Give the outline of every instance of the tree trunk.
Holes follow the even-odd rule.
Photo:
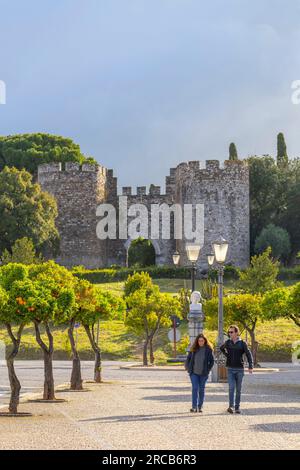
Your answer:
[[[96,383],[100,383],[102,382],[101,369],[101,353],[99,349],[95,351],[95,355],[94,374],[94,379]]]
[[[91,345],[93,350],[95,354],[94,373],[94,380],[97,384],[102,382],[102,373],[101,375],[102,369],[101,350],[99,347],[95,338],[94,329],[94,324],[92,327],[88,325],[83,325],[85,329]]]
[[[154,329],[152,330],[150,335],[149,336],[149,344],[150,360],[150,364],[153,365],[154,363],[155,358],[154,357],[153,340],[153,339],[155,335],[159,329],[160,324],[159,319]]]
[[[251,338],[251,351],[253,358],[253,363],[255,367],[257,364],[257,357],[258,343],[256,340],[255,333],[256,332],[252,330],[248,330]]]
[[[40,322],[34,320],[35,331],[36,335],[36,339],[43,352],[44,358],[44,389],[43,400],[55,400],[54,382],[53,371],[53,337],[50,330],[48,323],[45,323],[45,328],[49,343],[48,347],[44,342],[41,337],[39,327]]]
[[[21,386],[17,376],[15,372],[14,364],[14,360],[18,353],[20,344],[21,336],[23,329],[23,325],[20,326],[17,335],[16,339],[14,335],[10,324],[6,324],[7,331],[12,341],[13,347],[11,353],[7,355],[6,360],[11,391],[9,406],[9,412],[17,415],[18,404],[19,406],[19,401]]]
[[[143,352],[143,366],[148,366],[148,359],[147,355],[148,349],[148,338],[144,341]]]
[[[151,337],[149,341],[149,350],[150,360],[150,364],[153,365],[154,363],[154,359],[153,342],[153,337]]]
[[[46,400],[55,400],[54,382],[53,371],[53,365],[52,363],[53,357],[52,353],[45,351],[43,351],[44,355],[44,390],[43,399]]]
[[[68,332],[68,334],[72,351],[72,365],[71,382],[70,386],[71,390],[81,390],[83,389],[82,384],[81,367],[80,358],[78,352],[76,348],[76,344],[74,338],[74,328],[75,320],[72,320],[69,327]]]
[[[290,317],[299,328],[300,326],[300,316],[298,315],[299,316],[294,315],[290,315]]]

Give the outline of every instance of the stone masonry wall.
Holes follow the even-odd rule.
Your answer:
[[[96,209],[99,204],[106,202],[113,204],[117,211],[117,221],[119,214],[118,210],[120,196],[126,196],[128,207],[132,204],[145,204],[149,213],[149,221],[151,225],[151,204],[188,204],[204,203],[205,224],[204,243],[198,263],[200,269],[207,268],[207,255],[211,250],[211,243],[221,235],[229,241],[229,249],[227,261],[241,267],[247,266],[249,262],[249,172],[247,164],[242,161],[225,161],[222,169],[218,160],[207,160],[204,165],[199,160],[179,164],[176,168],[171,168],[170,173],[166,178],[166,191],[163,195],[159,186],[151,185],[147,194],[146,187],[138,187],[135,195],[131,187],[123,187],[121,195],[117,195],[117,178],[113,176],[113,172],[100,165],[85,164],[81,167],[74,163],[67,163],[63,171],[60,164],[46,164],[39,167],[38,180],[43,189],[53,194],[57,201],[59,214],[57,224],[61,239],[61,252],[57,261],[67,266],[82,264],[89,268],[108,266],[112,264],[126,265],[130,239],[99,240],[96,235],[96,225],[99,220],[96,216]],[[160,219],[159,238],[152,240],[156,254],[156,263],[162,265],[173,264],[172,255],[177,248],[181,253],[181,265],[187,264],[185,246],[186,240],[174,240],[174,223],[171,217],[171,240],[161,240],[162,221]],[[134,217],[127,217],[128,224]],[[117,222],[117,235],[119,227]]]

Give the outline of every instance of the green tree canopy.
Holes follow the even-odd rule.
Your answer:
[[[85,157],[81,152],[79,145],[75,144],[71,139],[59,136],[42,133],[35,133],[31,134],[22,134],[0,137],[0,171],[6,166],[21,169],[25,169],[35,176],[37,173],[37,168],[39,164],[54,162],[67,162],[69,161],[82,163],[87,162],[91,162],[95,163],[95,160],[89,157]]]
[[[230,143],[229,148],[229,160],[238,160],[238,155],[235,143],[231,142],[233,143]]]
[[[128,251],[128,266],[135,266],[142,267],[151,266],[155,265],[155,251],[151,240],[144,239],[143,237],[139,237],[132,241]]]
[[[279,261],[273,260],[271,257],[271,249],[269,246],[262,254],[253,256],[249,267],[245,270],[239,272],[239,280],[238,285],[244,292],[254,294],[263,294],[267,291],[274,289],[281,284],[276,280],[279,272]]]
[[[84,327],[95,355],[94,376],[94,380],[99,383],[102,379],[101,372],[102,367],[101,350],[97,340],[97,336],[95,330],[96,324],[101,320],[108,318],[123,318],[125,313],[125,303],[122,298],[118,298],[111,293],[104,291],[85,280],[78,280],[75,287],[76,297],[76,319],[82,323]]]
[[[300,174],[299,176],[299,180],[294,183],[289,184],[286,193],[286,209],[282,214],[280,218],[280,223],[288,232],[290,236],[292,247],[292,252],[294,257],[300,248],[300,189]]]
[[[278,167],[282,167],[280,168],[287,166],[288,162],[287,148],[286,145],[284,135],[283,133],[278,133],[277,138],[277,163]]]
[[[263,311],[261,305],[262,299],[260,295],[255,295],[247,293],[245,294],[230,295],[223,298],[224,312],[224,324],[226,329],[232,324],[238,324],[243,330],[247,330],[251,338],[251,348],[255,365],[257,361],[257,350],[258,344],[256,340],[256,328],[258,319],[263,319]],[[215,297],[205,303],[205,314],[208,318],[208,323],[211,328],[216,328],[218,321],[218,298]]]
[[[42,191],[39,185],[32,182],[32,176],[26,171],[6,167],[0,174],[0,253],[6,249],[10,251],[13,244],[19,239],[25,237],[32,239],[36,249],[41,250],[44,248],[54,248],[58,239],[58,234],[55,224],[55,219],[57,215],[57,207],[54,198],[49,194]]]
[[[286,287],[282,287],[266,293],[263,299],[262,306],[264,313],[265,317],[271,320],[281,317],[289,318],[289,319],[293,320],[296,325],[300,327],[300,282],[292,286]]]
[[[261,253],[267,249],[270,245],[272,252],[272,254],[276,259],[287,260],[291,250],[290,236],[286,229],[276,226],[274,224],[270,224],[264,228],[256,239],[255,244],[255,253]]]
[[[178,299],[167,294],[160,293],[158,286],[154,286],[150,293],[149,290],[142,288],[135,291],[129,296],[126,299],[128,307],[125,323],[127,327],[143,339],[144,343],[143,352],[143,364],[148,366],[148,356],[147,358],[148,345],[150,345],[150,361],[152,365],[154,361],[153,344],[153,339],[161,326],[171,326],[171,316],[176,315],[181,318],[182,313],[180,304]]]
[[[253,156],[247,159],[249,167],[250,189],[250,239],[251,253],[254,253],[254,246],[256,238],[264,227],[270,223],[272,223],[276,220],[276,216],[285,204],[280,193],[280,173],[275,161],[271,156],[265,156],[261,157]]]
[[[129,275],[125,283],[124,288],[124,296],[125,298],[130,295],[136,291],[140,289],[143,289],[150,293],[152,292],[154,286],[152,280],[148,272],[135,273],[133,275]]]
[[[19,284],[27,281],[28,268],[20,264],[13,263],[0,267],[0,323],[5,325],[10,341],[10,346],[6,351],[6,358],[11,391],[9,411],[16,415],[19,401],[21,386],[15,371],[14,365],[14,361],[19,351],[22,334],[25,324],[30,321],[30,311],[27,304],[20,293]]]
[[[53,338],[51,327],[52,323],[60,324],[67,322],[70,313],[74,307],[75,301],[74,287],[75,281],[72,274],[65,268],[56,264],[52,261],[37,265],[31,265],[29,269],[29,276],[34,288],[41,293],[42,299],[45,299],[46,304],[44,309],[35,307],[31,311],[31,318],[34,324],[36,339],[44,355],[44,400],[51,400],[55,399],[53,370],[52,366],[54,349]],[[42,325],[45,329],[48,345],[42,336],[41,327]],[[38,302],[38,296],[34,296],[35,302]]]
[[[11,254],[8,250],[4,250],[1,260],[2,264],[15,263],[21,263],[27,265],[38,263],[42,263],[42,259],[41,255],[37,255],[32,240],[26,237],[17,240],[14,244],[11,249]]]

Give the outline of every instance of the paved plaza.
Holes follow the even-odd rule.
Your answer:
[[[36,395],[40,391],[43,370],[41,361],[24,362],[20,361],[18,365],[18,373],[24,384],[26,393],[19,410],[33,413],[33,417],[13,418],[0,418],[0,449],[99,449],[103,450],[132,449],[275,449],[300,449],[300,367],[295,367],[290,364],[264,364],[265,366],[278,367],[278,372],[259,372],[251,376],[245,375],[242,409],[243,415],[230,415],[226,413],[227,403],[227,384],[207,384],[204,414],[191,414],[189,410],[191,403],[191,388],[187,374],[182,370],[140,370],[120,368],[121,362],[104,362],[104,384],[85,383],[86,392],[68,392],[63,385],[58,387],[57,398],[66,398],[65,403],[28,403],[29,393]],[[57,384],[69,380],[70,362],[56,362],[54,371]],[[3,407],[7,401],[7,381],[5,368],[1,367],[0,399]],[[86,380],[92,376],[92,362],[83,362],[83,376]]]

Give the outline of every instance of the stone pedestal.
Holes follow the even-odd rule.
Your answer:
[[[188,316],[188,320],[189,336],[190,341],[188,351],[194,342],[196,337],[201,333],[203,333],[204,323],[204,315],[202,311],[202,304],[198,301],[201,299],[201,295],[199,291],[194,291],[191,296],[192,303],[190,304],[190,308]]]

